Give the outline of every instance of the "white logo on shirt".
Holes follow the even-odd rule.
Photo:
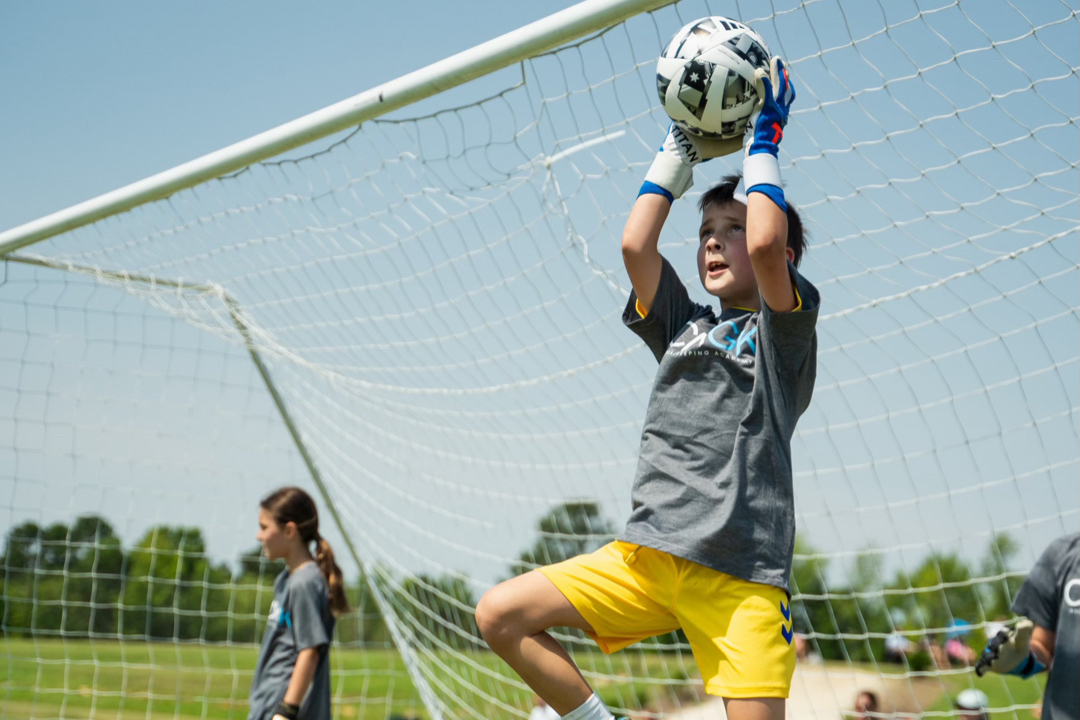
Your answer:
[[[268,618],[268,624],[279,625],[281,610],[281,606],[277,599],[274,599],[269,609]]]
[[[694,322],[686,323],[694,335],[688,340],[683,340],[682,336],[670,344],[670,351],[679,356],[694,354],[696,350],[701,354],[710,354],[707,349],[701,350],[707,343],[711,346],[733,357],[746,356],[752,357],[756,355],[756,335],[757,327],[747,321],[741,330],[735,322],[727,320],[715,326],[707,333]]]
[[[671,343],[671,349],[678,355],[685,355],[702,346],[707,339],[707,335],[698,328],[697,323],[688,323],[689,327],[693,333],[693,337],[686,341],[678,340]]]

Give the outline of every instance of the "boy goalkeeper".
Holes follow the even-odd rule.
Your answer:
[[[763,105],[748,129],[743,179],[732,176],[702,195],[698,272],[706,291],[720,299],[721,314],[691,301],[675,270],[658,252],[658,239],[672,202],[690,188],[695,163],[731,151],[730,146],[691,139],[674,127],[649,172],[623,232],[623,257],[634,289],[622,319],[656,355],[659,366],[644,425],[631,516],[621,538],[597,551],[505,581],[483,596],[475,613],[485,641],[561,716],[573,720],[608,720],[612,716],[547,629],[556,625],[579,628],[594,638],[604,652],[612,653],[645,638],[684,629],[708,693],[723,696],[731,720],[782,720],[795,662],[788,591],[794,536],[790,439],[796,421],[809,404],[816,371],[817,290],[795,270],[805,246],[800,219],[781,191],[777,152],[794,93],[780,58],[774,58],[768,75],[759,79]]]

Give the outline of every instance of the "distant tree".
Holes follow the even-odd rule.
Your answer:
[[[3,593],[6,631],[12,632],[57,631],[63,629],[67,634],[116,633],[116,609],[124,562],[123,551],[111,525],[98,515],[79,517],[71,527],[56,522],[44,528],[30,520],[9,530],[4,550]]]
[[[359,582],[348,587],[347,594],[353,612],[339,618],[335,632],[339,642],[347,646],[370,645],[386,645],[393,642],[365,575]]]
[[[422,574],[407,578],[402,582],[398,603],[403,610],[402,615],[411,619],[411,632],[426,646],[435,649],[442,647],[465,648],[474,648],[479,635],[473,610],[476,604],[474,595],[466,578],[453,575],[444,575],[437,577]]]
[[[115,634],[118,630],[118,603],[123,583],[124,555],[120,540],[109,522],[96,514],[77,518],[69,529],[65,554],[66,578],[65,598],[79,601],[66,607],[64,622],[65,633],[79,633]]]
[[[790,584],[793,597],[792,602],[792,610],[793,624],[796,631],[805,634],[823,632],[829,621],[829,614],[827,605],[825,576],[828,566],[828,560],[816,555],[815,549],[801,536],[796,535]],[[824,648],[819,648],[824,655]]]
[[[70,529],[65,523],[56,522],[42,529],[39,538],[39,550],[37,560],[37,566],[38,570],[55,571],[63,571],[66,567],[69,552],[72,548],[69,543]]]
[[[591,500],[579,500],[561,503],[541,517],[537,524],[539,537],[531,548],[520,554],[519,560],[511,566],[512,575],[520,575],[537,567],[562,561],[581,554],[594,551],[612,539],[614,531],[609,521],[602,516],[598,502]]]
[[[201,530],[193,527],[158,526],[150,529],[128,554],[127,582],[123,595],[123,633],[160,639],[225,639],[228,623],[229,593],[223,589],[231,584],[231,574],[225,564],[214,566],[209,562]]]
[[[5,541],[3,571],[3,592],[0,596],[3,606],[3,626],[6,633],[28,634],[37,629],[58,629],[46,627],[50,618],[37,616],[39,593],[45,589],[46,594],[57,591],[51,587],[41,588],[38,583],[38,562],[41,552],[42,527],[34,521],[26,521],[8,530]]]
[[[893,624],[884,591],[887,585],[881,554],[872,550],[858,553],[851,574],[855,620],[858,625],[858,631],[861,635],[856,642],[848,641],[848,651],[851,656],[867,662],[884,656],[884,640],[882,636],[893,630]]]
[[[829,581],[829,560],[823,557],[802,537],[797,536],[792,571],[791,586],[793,594],[792,611],[796,631],[813,635],[812,642],[818,652],[827,660],[868,661],[881,656],[883,640],[870,636],[886,634],[892,627],[888,606],[882,591],[885,585],[880,554],[872,551],[860,552],[845,576],[848,582]]]
[[[953,625],[956,619],[973,621],[982,619],[982,609],[978,589],[974,583],[967,562],[955,553],[932,553],[925,558],[910,575],[900,572],[893,584],[896,588],[911,589],[905,609],[905,615],[913,620],[915,628],[945,629]]]
[[[1017,543],[1009,535],[999,534],[992,539],[980,564],[978,575],[973,575],[971,563],[957,553],[933,553],[925,556],[913,571],[897,570],[890,580],[886,578],[880,554],[870,551],[859,553],[847,576],[849,583],[828,582],[828,561],[818,555],[803,538],[797,537],[792,571],[793,615],[797,631],[814,633],[818,649],[825,659],[865,660],[882,657],[883,641],[880,637],[894,629],[893,617],[904,618],[902,629],[912,631],[929,630],[940,642],[959,619],[973,624],[967,638],[970,647],[981,647],[984,639],[979,624],[984,620],[1008,615],[1010,601],[1024,578],[983,579],[1005,575],[1011,560],[1018,551]]]
[[[980,569],[983,577],[991,578],[984,586],[986,618],[991,620],[1011,616],[1011,604],[1025,578],[1018,576],[1006,576],[1012,563],[1020,550],[1019,543],[1008,533],[998,533],[992,537],[989,543]]]
[[[34,568],[40,551],[41,528],[36,522],[26,521],[12,528],[7,534],[4,555],[4,569],[9,570],[28,570]]]

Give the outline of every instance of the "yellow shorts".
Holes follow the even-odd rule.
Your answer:
[[[538,569],[561,591],[596,632],[590,634],[604,653],[613,653],[644,639],[682,629],[687,635],[707,693],[729,698],[788,697],[796,659],[787,593],[778,587],[749,582],[651,548],[615,541],[592,553]]]

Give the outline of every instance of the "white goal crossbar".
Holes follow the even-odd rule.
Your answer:
[[[590,34],[610,27],[630,17],[670,4],[673,0],[586,0],[580,3],[486,42],[317,111],[173,168],[57,212],[0,233],[0,257],[26,246],[172,194],[362,123]]]

